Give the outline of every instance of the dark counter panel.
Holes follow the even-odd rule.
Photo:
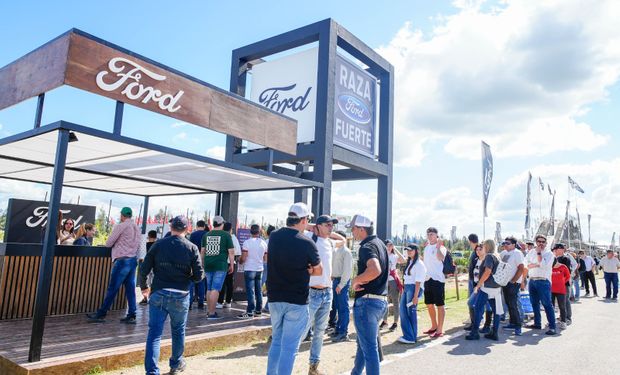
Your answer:
[[[82,313],[95,311],[103,301],[109,279],[112,262],[110,256],[110,249],[103,247],[57,246],[54,259],[54,265],[49,298],[48,315],[61,315]],[[27,318],[32,318],[40,262],[41,244],[4,244],[0,245],[0,320]],[[113,310],[122,309],[126,307],[124,288],[122,286],[112,306]]]

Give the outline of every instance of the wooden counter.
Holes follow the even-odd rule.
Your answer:
[[[51,287],[49,297],[49,304],[47,315],[61,315],[82,313],[96,311],[102,302],[106,291],[112,265],[110,248],[102,247],[72,246],[56,246]],[[41,244],[0,243],[0,320],[32,318],[41,256]],[[126,307],[125,291],[122,286],[112,306],[112,310],[122,309]]]

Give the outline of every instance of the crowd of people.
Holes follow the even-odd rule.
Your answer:
[[[354,299],[352,312],[357,348],[352,374],[379,374],[381,353],[380,329],[402,330],[398,341],[406,345],[419,341],[417,308],[423,296],[431,324],[423,333],[433,339],[444,335],[446,278],[454,269],[451,255],[434,227],[427,228],[425,245],[408,244],[402,254],[390,240],[383,241],[375,235],[373,221],[362,215],[355,215],[346,226],[359,244],[356,276],[353,271],[354,260],[345,233],[333,231],[338,220],[328,215],[321,215],[315,219],[305,203],[295,203],[290,207],[284,228],[269,228],[265,240],[258,225],[251,225],[250,237],[241,244],[232,232],[232,226],[220,216],[213,217],[213,229],[200,220],[195,231],[188,234],[188,219],[180,215],[170,220],[170,232],[159,241],[154,230],[147,235],[146,254],[140,254],[142,236],[128,207],[121,209],[121,221],[114,228],[105,245],[112,248],[113,265],[108,288],[103,303],[96,313],[87,315],[91,322],[103,322],[121,285],[125,286],[128,310],[121,323],[136,324],[135,271],[139,262],[139,285],[144,298],[141,303],[149,306],[149,330],[146,341],[145,366],[146,374],[158,374],[159,347],[165,321],[170,318],[172,349],[169,363],[172,375],[185,369],[183,356],[186,321],[195,299],[208,320],[222,319],[216,309],[229,307],[232,300],[232,274],[243,270],[247,300],[246,311],[236,317],[246,321],[269,311],[272,329],[266,374],[291,374],[300,344],[304,339],[310,342],[309,375],[323,374],[319,368],[323,343],[328,333],[333,342],[349,341],[350,288]],[[606,286],[606,299],[617,302],[619,261],[611,250],[601,261],[582,252],[574,253],[561,242],[548,246],[546,237],[541,235],[524,243],[511,236],[498,244],[491,240],[480,241],[476,234],[467,237],[472,251],[469,259],[468,278],[470,320],[466,340],[479,340],[481,336],[497,341],[501,331],[520,337],[524,328],[542,330],[541,304],[546,316],[545,334],[554,335],[572,324],[572,304],[580,298],[580,286],[598,295],[594,274],[599,267],[603,270]],[[524,327],[524,321],[530,307],[534,317],[532,323]],[[64,238],[72,225],[65,222],[58,238]],[[388,303],[393,305],[393,325],[388,324]],[[554,305],[558,308],[560,318],[556,321]],[[263,306],[265,288],[268,300]],[[500,328],[502,320],[509,323]]]

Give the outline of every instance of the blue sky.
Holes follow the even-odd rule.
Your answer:
[[[188,1],[176,4],[140,1],[95,3],[87,2],[6,2],[0,5],[0,14],[8,15],[0,25],[0,67],[61,34],[73,26],[227,90],[232,49],[329,17],[334,19],[388,59],[396,69],[394,209],[394,232],[400,232],[403,224],[408,224],[411,232],[421,232],[431,224],[447,234],[455,224],[459,235],[481,231],[480,139],[490,144],[496,160],[486,232],[491,235],[496,221],[502,222],[504,232],[522,236],[525,207],[525,181],[528,170],[558,190],[556,216],[563,216],[568,173],[587,191],[576,200],[582,214],[593,213],[593,239],[608,243],[613,231],[620,231],[616,214],[620,208],[618,171],[619,166],[620,58],[617,46],[620,38],[613,16],[619,14],[617,3],[603,1],[586,6],[577,1],[548,1],[493,2],[489,1],[317,1],[293,5],[289,2],[218,2]],[[123,134],[212,156],[221,155],[224,136],[127,106]],[[63,87],[47,95],[43,123],[63,119],[111,131],[114,102]],[[375,186],[373,182],[341,183],[334,185],[333,213],[352,214],[359,210],[368,215],[375,216]],[[242,195],[241,215],[272,220],[282,215],[290,201],[281,194],[258,193]],[[0,112],[0,135],[14,134],[31,128],[35,104],[32,100]],[[111,198],[116,206],[141,204],[139,199],[118,195],[65,190],[64,201],[75,200],[79,193],[83,202],[103,206]],[[3,180],[0,185],[0,207],[12,196],[42,198],[46,187]],[[187,199],[170,198],[154,201],[153,209],[166,205],[185,213]],[[213,208],[213,197],[199,197],[190,203],[198,211]],[[532,199],[534,219],[539,218],[537,190]],[[548,216],[547,195],[542,200],[543,216]]]

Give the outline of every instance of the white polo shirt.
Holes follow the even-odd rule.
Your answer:
[[[500,257],[502,261],[509,264],[513,266],[515,270],[515,274],[512,275],[513,278],[516,273],[519,265],[522,265],[524,262],[524,255],[519,250],[515,249],[511,251],[504,250],[500,253]],[[516,283],[522,283],[522,276],[520,276]]]
[[[243,251],[248,253],[243,266],[244,271],[249,271],[262,272],[264,268],[263,258],[265,253],[267,253],[267,243],[263,239],[256,237],[252,237],[243,242]]]

